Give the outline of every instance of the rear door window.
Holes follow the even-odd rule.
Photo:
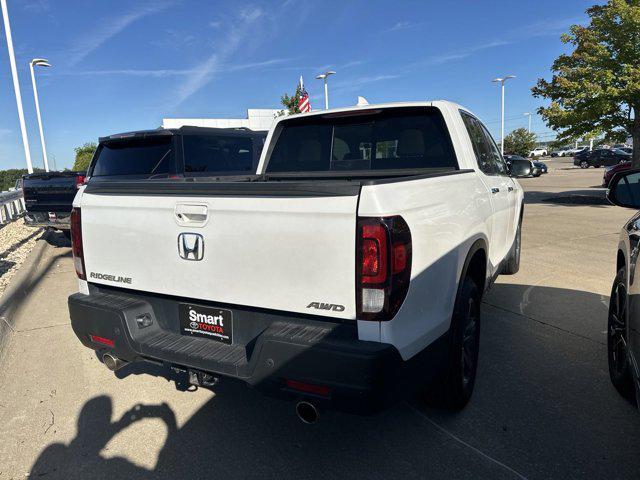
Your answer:
[[[438,109],[430,107],[417,108],[399,108],[324,115],[282,121],[276,142],[267,163],[266,172],[304,172],[389,170],[404,169],[411,170],[435,168],[457,169],[458,165],[448,131],[442,115]]]
[[[202,135],[183,135],[184,171],[186,175],[192,174],[231,173],[255,173],[253,140],[249,137]]]
[[[94,177],[111,176],[144,176],[165,175],[175,173],[175,158],[172,139],[170,135],[141,138],[119,139],[102,143],[99,146],[94,157],[93,164],[90,175]]]

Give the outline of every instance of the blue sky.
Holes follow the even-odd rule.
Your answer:
[[[314,108],[323,108],[322,83],[313,77],[328,67],[339,72],[330,79],[331,106],[354,105],[359,94],[373,102],[442,99],[457,101],[480,115],[497,139],[499,135],[499,89],[490,79],[507,73],[518,76],[507,84],[506,131],[527,125],[524,112],[533,111],[542,101],[532,98],[529,90],[539,76],[549,76],[549,65],[565,49],[558,37],[573,23],[585,23],[585,9],[594,2],[573,0],[525,2],[503,1],[323,1],[285,0],[258,2],[166,0],[141,1],[89,0],[7,0],[33,162],[43,165],[28,64],[33,57],[46,57],[54,67],[37,69],[38,86],[49,159],[60,169],[73,165],[73,147],[107,134],[159,126],[163,117],[244,117],[248,108],[278,108],[281,93],[293,91],[299,76],[303,74]],[[0,169],[25,166],[3,28],[0,39]],[[549,134],[539,117],[533,120],[532,131]]]

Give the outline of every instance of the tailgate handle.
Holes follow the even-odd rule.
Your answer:
[[[179,225],[203,225],[206,223],[208,216],[208,206],[201,204],[176,204],[175,213],[176,220]]]

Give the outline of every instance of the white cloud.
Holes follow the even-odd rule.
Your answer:
[[[102,26],[93,30],[91,34],[83,38],[76,39],[73,47],[69,53],[69,65],[74,66],[83,60],[90,54],[110,39],[138,20],[166,9],[175,4],[172,0],[145,5],[122,15],[101,22]]]
[[[514,43],[512,41],[502,40],[498,40],[490,42],[474,45],[456,52],[453,52],[436,55],[431,57],[426,63],[434,65],[437,65],[461,59],[468,57],[474,53],[485,50]]]
[[[415,25],[411,22],[407,21],[399,21],[396,23],[390,28],[385,31],[390,32],[392,32],[400,30],[404,30],[410,28],[411,28]]]
[[[262,16],[263,16],[263,10],[259,7],[248,7],[242,9],[239,14],[240,19],[244,21],[249,23],[253,22]]]
[[[260,29],[257,21],[265,16],[261,8],[253,6],[241,9],[237,15],[237,19],[228,22],[229,28],[224,41],[220,42],[220,47],[197,65],[191,69],[191,73],[183,83],[178,86],[177,95],[173,98],[174,102],[168,108],[175,108],[211,81],[214,75],[224,69],[224,64],[243,44],[248,37],[257,35]],[[267,62],[274,62],[274,60],[267,60]]]
[[[511,31],[511,35],[514,39],[523,38],[528,38],[544,36],[558,36],[563,33],[568,33],[570,25],[584,23],[585,20],[585,16],[577,17],[574,16],[561,19],[545,19],[533,22],[518,28]]]
[[[343,92],[347,92],[355,90],[372,83],[382,82],[395,79],[400,77],[400,75],[390,74],[382,74],[378,75],[373,75],[350,78],[342,81],[336,81],[331,88],[332,91],[336,92],[338,91]]]
[[[145,77],[154,77],[159,78],[187,76],[197,74],[201,68],[191,68],[189,69],[118,69],[96,70],[89,70],[81,71],[75,70],[63,72],[57,72],[58,75],[85,76],[122,76]],[[211,74],[215,73],[217,74],[280,65],[290,60],[285,58],[281,59],[277,58],[257,62],[253,62],[233,64],[222,64],[216,69],[211,70]]]
[[[22,3],[23,10],[36,14],[41,14],[50,11],[51,6],[49,0],[30,0]]]

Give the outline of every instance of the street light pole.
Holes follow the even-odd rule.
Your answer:
[[[51,67],[51,66],[46,59],[35,58],[31,61],[29,65],[30,69],[33,88],[37,117],[44,162],[45,171],[49,173],[49,167],[48,160],[45,143],[38,96],[35,77],[34,70],[34,66]]]
[[[324,83],[325,101],[325,109],[329,109],[329,108],[328,85],[327,80],[328,77],[336,73],[335,71],[326,71],[325,73],[317,75],[315,79],[322,79]]]
[[[531,133],[531,120],[532,114],[528,112],[524,113],[525,116],[528,116],[528,133]]]
[[[33,173],[33,169],[24,117],[19,82],[16,65],[7,7],[6,0],[0,0],[0,4],[2,11],[3,18],[8,50],[14,89],[18,112],[23,144],[26,160],[28,173]]]
[[[509,79],[516,77],[513,75],[508,75],[502,78],[499,77],[492,80],[492,82],[499,83],[501,84],[501,154],[505,155],[504,154],[504,128],[505,114],[504,116],[505,108],[505,82]]]

